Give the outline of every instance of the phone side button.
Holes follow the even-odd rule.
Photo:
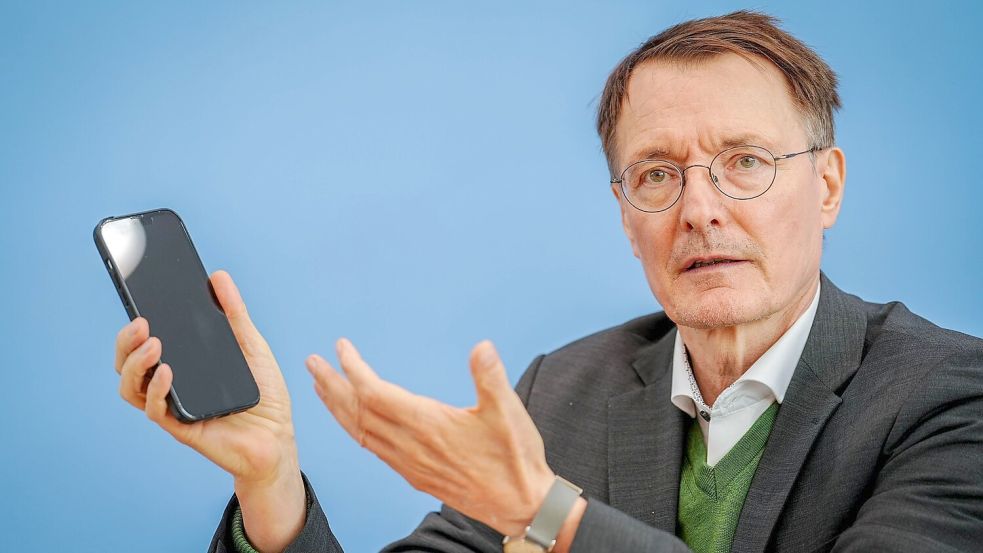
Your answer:
[[[126,309],[130,309],[130,305],[126,296],[123,292],[120,286],[116,285],[116,289],[120,298]]]

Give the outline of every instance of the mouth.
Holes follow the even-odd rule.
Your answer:
[[[709,257],[705,258],[698,258],[686,261],[688,264],[684,266],[683,272],[702,272],[733,267],[740,264],[747,263],[746,260],[721,257]]]

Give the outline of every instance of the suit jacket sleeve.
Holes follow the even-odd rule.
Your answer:
[[[337,541],[330,529],[326,518],[322,510],[306,475],[302,474],[304,485],[307,493],[308,507],[305,525],[297,539],[288,546],[284,553],[343,553],[343,549]],[[209,553],[237,553],[232,537],[232,522],[233,514],[238,506],[237,498],[233,495],[224,512],[223,516],[210,544]]]

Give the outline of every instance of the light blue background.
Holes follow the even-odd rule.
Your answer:
[[[292,392],[301,459],[341,541],[351,552],[371,551],[409,532],[436,501],[416,491],[342,432],[312,392],[302,359],[314,350],[331,356],[335,338],[350,336],[382,375],[423,394],[462,406],[474,401],[466,360],[471,345],[485,337],[495,340],[515,381],[533,356],[586,334],[658,308],[622,234],[593,123],[597,97],[609,70],[633,47],[671,23],[742,7],[732,2],[574,2],[465,5],[457,2],[329,3],[213,2],[4,2],[0,8],[0,460],[0,548],[12,551],[50,551],[67,545],[78,551],[199,551],[205,548],[231,491],[231,478],[164,434],[118,397],[112,341],[126,318],[92,243],[91,229],[101,217],[168,205],[183,215],[208,269],[229,269],[280,361]],[[845,107],[838,117],[838,138],[848,157],[848,188],[839,225],[827,235],[824,268],[839,286],[874,301],[899,300],[942,326],[983,335],[981,280],[981,56],[980,3],[850,3],[757,3],[784,19],[786,28],[816,48],[839,74]]]

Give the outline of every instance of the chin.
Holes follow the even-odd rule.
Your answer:
[[[767,305],[756,295],[732,289],[718,289],[683,295],[663,304],[669,318],[679,326],[703,329],[730,327],[755,321],[765,318],[768,314]]]

